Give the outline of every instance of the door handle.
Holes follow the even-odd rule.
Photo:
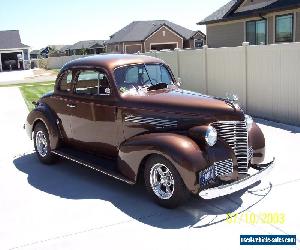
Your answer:
[[[71,104],[67,104],[67,107],[71,108],[75,108],[76,106]]]

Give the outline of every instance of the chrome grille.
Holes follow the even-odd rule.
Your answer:
[[[233,163],[231,159],[228,160],[216,162],[213,164],[215,171],[215,176],[221,176],[231,174],[233,171]]]
[[[218,134],[218,136],[228,143],[231,148],[232,148],[237,159],[238,165],[238,169],[239,173],[247,173],[248,171],[248,135],[246,122],[232,121],[227,121],[223,122],[216,122],[211,125],[217,130]]]

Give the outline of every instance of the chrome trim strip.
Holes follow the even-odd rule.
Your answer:
[[[270,173],[270,172],[274,167],[274,163],[275,159],[273,159],[273,161],[267,164],[264,164],[257,167],[264,166],[263,170],[259,171],[256,173],[245,178],[230,184],[226,185],[224,185],[200,191],[199,196],[203,198],[204,199],[211,199],[224,196],[238,191],[246,188],[259,181],[265,176]]]
[[[94,167],[93,166],[83,162],[77,160],[71,157],[54,150],[55,151],[51,151],[51,153],[55,154],[68,160],[70,160],[74,162],[89,168],[106,175],[110,177],[114,178],[118,180],[126,183],[131,185],[136,184],[130,181],[114,175],[103,170],[98,169]]]
[[[139,116],[127,115],[129,116],[125,116],[124,121],[127,122],[131,122],[141,124],[147,124],[156,126],[160,128],[163,127],[176,127],[178,123],[177,121],[168,120],[164,119],[155,118],[147,117],[149,118]]]

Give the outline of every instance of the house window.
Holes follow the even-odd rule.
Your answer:
[[[167,32],[163,31],[163,37],[165,37],[166,33]]]
[[[195,39],[195,48],[202,48],[204,44],[204,43],[203,39]]]
[[[246,41],[253,45],[267,44],[266,43],[266,20],[261,20],[257,21],[248,21],[246,24]]]
[[[115,51],[117,51],[118,53],[119,49],[119,45],[116,45],[115,47]]]
[[[276,42],[293,42],[293,15],[291,14],[288,15],[276,16]]]

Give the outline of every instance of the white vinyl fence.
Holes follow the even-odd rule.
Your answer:
[[[252,46],[244,42],[243,46],[231,48],[205,48],[197,50],[181,50],[158,52],[150,52],[145,54],[160,58],[170,65],[175,77],[180,77],[183,83],[182,87],[186,89],[192,90],[211,95],[224,97],[228,94],[234,94],[238,95],[240,104],[248,114],[289,124],[300,125],[300,43]],[[51,58],[48,59],[48,69],[60,68],[66,63],[72,60],[84,56],[65,56],[67,57]]]
[[[65,64],[71,61],[76,59],[85,57],[91,55],[74,55],[70,56],[66,56],[56,57],[51,57],[47,58],[47,68],[50,69],[58,69],[62,68]]]
[[[174,73],[175,77],[180,77],[183,84],[183,88],[196,91],[215,96],[226,97],[227,94],[234,94],[238,95],[240,104],[249,114],[268,119],[289,124],[300,125],[300,43],[252,46],[244,42],[243,46],[231,48],[204,48],[200,50],[183,50],[145,53],[148,55],[154,56],[162,59],[169,64]]]

